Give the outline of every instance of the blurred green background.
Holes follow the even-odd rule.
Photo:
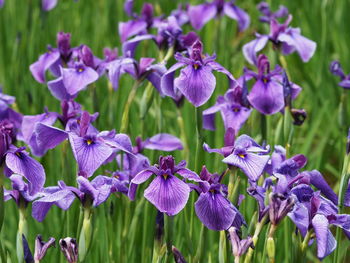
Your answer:
[[[286,5],[293,16],[292,26],[301,28],[303,35],[317,43],[317,50],[310,62],[304,64],[296,53],[286,57],[291,80],[301,86],[303,90],[293,105],[298,108],[304,108],[309,115],[302,127],[295,127],[294,139],[290,149],[292,154],[302,153],[308,157],[307,170],[318,169],[338,192],[347,133],[349,110],[339,113],[341,97],[346,105],[348,93],[337,86],[338,79],[329,73],[329,63],[335,59],[340,61],[346,73],[350,73],[349,47],[350,33],[348,13],[350,0],[315,0],[311,1],[295,0],[291,1],[269,1],[274,11],[280,4]],[[123,0],[59,0],[56,8],[49,12],[41,11],[39,0],[7,0],[0,12],[0,83],[5,93],[15,96],[17,100],[16,107],[23,115],[41,114],[46,106],[51,111],[60,111],[60,102],[52,97],[46,86],[35,82],[29,70],[29,65],[37,60],[40,54],[44,53],[48,44],[56,47],[56,35],[58,31],[70,32],[72,36],[72,46],[87,44],[96,56],[103,57],[103,47],[121,47],[118,32],[118,22],[129,20],[123,9]],[[87,262],[151,262],[156,211],[142,196],[142,186],[135,202],[131,202],[124,196],[118,195],[96,209],[94,215],[95,223],[93,244]],[[268,25],[258,22],[259,13],[256,8],[258,1],[246,0],[237,0],[236,4],[247,11],[251,18],[251,24],[248,30],[242,33],[237,33],[237,23],[226,17],[209,22],[199,33],[204,43],[205,53],[217,53],[217,60],[238,78],[245,66],[252,67],[245,62],[241,49],[242,45],[253,39],[254,32],[269,33]],[[130,76],[124,75],[118,92],[110,91],[106,77],[99,80],[94,87],[80,93],[77,100],[90,112],[98,111],[100,115],[95,126],[100,130],[119,129],[125,102],[134,80]],[[201,231],[201,223],[193,214],[193,203],[196,197],[193,193],[185,210],[175,217],[175,245],[191,263],[201,239],[205,237],[202,262],[218,262],[219,233],[207,230]],[[50,235],[58,239],[67,236],[76,237],[79,208],[77,201],[69,212],[62,212],[55,206],[41,224],[30,217],[30,206],[28,207],[29,241],[32,249],[35,236],[40,232],[46,240]],[[40,160],[46,171],[46,186],[55,185],[59,179],[71,184],[75,184],[76,164],[67,143],[49,152]],[[136,101],[132,106],[129,130],[133,139],[142,133],[146,138],[159,132],[158,118],[159,100],[155,100],[146,119],[145,129],[141,131],[139,112],[139,103],[145,88],[145,84],[139,88]],[[6,214],[1,236],[1,242],[10,255],[12,262],[16,262],[15,243],[18,220],[18,212],[14,202],[9,200],[6,204]],[[180,130],[176,122],[176,106],[167,98],[161,101],[161,131],[180,136]],[[184,121],[190,152],[189,167],[194,169],[195,133],[193,105],[186,103],[181,110]],[[223,146],[223,124],[217,117],[217,131],[204,133],[205,141],[213,147]],[[277,262],[293,262],[293,253],[287,253],[282,230],[277,233]],[[255,111],[242,131],[260,140],[260,123],[258,115]],[[225,168],[220,156],[205,154],[205,163],[211,172],[222,172]],[[156,14],[169,15],[171,10],[176,8],[179,1],[150,1],[156,5]],[[215,93],[203,109],[214,104],[217,96],[223,94],[228,87],[225,76],[216,73],[218,82]],[[142,43],[137,52],[137,57],[157,57],[156,48],[152,43]],[[254,199],[247,197],[241,209],[249,225],[255,206]],[[63,262],[63,257],[58,249],[50,249],[44,262]],[[265,50],[273,65],[278,61],[269,44]],[[154,164],[159,154],[147,150],[146,154]],[[275,127],[282,115],[270,117],[271,126]],[[274,131],[270,131],[268,144],[275,145]],[[136,0],[135,11],[140,12],[143,2]],[[100,174],[106,169],[116,170],[116,163],[99,170]],[[315,262],[314,253],[308,253],[308,261]],[[175,154],[179,162],[184,157],[180,151]],[[187,233],[191,224],[194,228],[192,237]],[[190,26],[184,26],[184,32],[192,31]],[[332,255],[323,261],[332,263]],[[344,241],[343,248],[348,247],[350,242]],[[192,5],[201,2],[192,0]],[[264,246],[263,242],[259,242],[258,246]]]

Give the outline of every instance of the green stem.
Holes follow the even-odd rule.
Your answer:
[[[344,159],[343,166],[343,168],[341,178],[339,192],[339,203],[338,201],[339,214],[342,214],[344,209],[343,203],[344,201],[344,195],[346,191],[348,184],[350,176],[350,165],[349,154],[347,154]],[[338,263],[339,262],[341,261],[341,249],[340,245],[341,239],[341,233],[340,228],[337,228],[336,233],[336,238],[338,246],[337,247],[335,253],[335,258],[334,262]]]
[[[19,214],[19,219],[16,246],[18,262],[23,262],[24,258],[23,245],[22,236],[23,234],[26,238],[28,235],[28,229],[27,218],[26,209],[20,201]]]
[[[122,133],[126,133],[128,132],[129,122],[129,113],[131,105],[136,96],[137,90],[141,82],[140,81],[136,81],[133,86],[130,92],[125,105],[122,117],[120,132]]]
[[[301,245],[301,249],[302,255],[305,255],[306,249],[308,246],[309,241],[311,237],[312,232],[310,231],[308,231]]]
[[[183,143],[184,148],[183,150],[183,154],[184,158],[188,163],[189,159],[189,149],[188,142],[185,129],[184,121],[181,113],[178,107],[177,110],[177,122],[180,129],[180,134],[181,140]]]
[[[195,108],[196,126],[196,135],[197,139],[196,150],[195,171],[199,173],[201,168],[202,162],[202,149],[201,151],[203,139],[202,136],[202,110],[201,112],[200,108],[197,107]]]
[[[166,231],[166,244],[168,257],[171,256],[172,252],[173,239],[174,225],[174,217],[170,216],[164,215]]]

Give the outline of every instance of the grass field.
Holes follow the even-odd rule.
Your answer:
[[[317,43],[316,53],[308,63],[303,63],[295,52],[285,57],[290,78],[303,89],[293,106],[307,110],[308,117],[302,126],[295,126],[289,155],[304,154],[308,159],[306,170],[318,169],[338,194],[345,153],[347,131],[350,121],[350,110],[347,104],[349,97],[348,92],[337,85],[338,79],[329,72],[329,66],[332,60],[340,60],[346,74],[350,72],[350,32],[348,14],[350,2],[346,0],[282,1],[269,1],[274,11],[280,4],[286,5],[293,16],[292,26],[301,28],[303,35]],[[51,111],[60,111],[60,102],[51,95],[45,84],[36,83],[28,68],[46,49],[47,44],[56,45],[56,35],[58,31],[70,32],[72,36],[72,46],[87,44],[97,57],[103,57],[103,47],[118,47],[121,53],[121,44],[118,33],[118,22],[129,20],[123,9],[123,1],[119,0],[60,0],[56,8],[48,12],[41,11],[39,0],[6,0],[4,7],[0,10],[0,82],[5,93],[16,97],[15,109],[25,115],[41,114],[46,106]],[[144,184],[138,190],[136,200],[132,202],[124,195],[116,194],[103,204],[93,210],[93,234],[92,243],[85,262],[151,262],[154,245],[156,210],[143,196]],[[251,24],[248,30],[238,33],[236,21],[224,17],[210,21],[199,33],[206,53],[216,53],[218,62],[230,71],[237,79],[243,72],[244,66],[253,68],[245,61],[241,46],[253,39],[254,32],[269,33],[268,25],[258,22],[259,13],[256,7],[258,1],[244,1],[236,0],[236,4],[250,14]],[[175,217],[173,243],[181,252],[188,262],[234,262],[229,243],[225,241],[224,233],[205,229],[194,213],[195,194],[192,193],[185,209]],[[76,100],[90,113],[100,112],[94,127],[100,130],[120,130],[123,111],[134,81],[129,75],[122,75],[118,91],[112,90],[106,77],[102,77],[91,87],[80,93]],[[140,118],[140,105],[147,83],[143,83],[138,90],[130,111],[128,134],[134,143],[137,136],[150,137],[160,132],[166,132],[181,138],[181,130],[177,121],[178,115],[177,108],[170,98],[161,99],[157,93],[144,122]],[[31,217],[31,204],[27,209],[28,234],[27,238],[33,252],[36,234],[42,234],[45,240],[52,236],[58,240],[68,236],[77,238],[80,208],[79,202],[75,201],[67,212],[54,206],[41,224]],[[67,141],[38,159],[46,171],[46,186],[56,185],[58,180],[63,180],[69,185],[76,184],[77,165]],[[5,205],[5,218],[0,236],[3,249],[7,255],[8,262],[17,262],[16,243],[19,215],[15,202],[9,200]],[[276,262],[298,262],[295,253],[296,245],[291,236],[295,228],[287,217],[276,231]],[[181,110],[189,151],[188,168],[196,170],[196,142],[195,107],[186,101]],[[260,115],[254,110],[248,121],[240,131],[262,143]],[[224,128],[220,117],[216,117],[217,131],[203,131],[203,141],[216,148],[223,146]],[[248,224],[243,233],[252,233],[255,223],[252,219],[256,206],[255,200],[248,194],[240,209]],[[202,152],[203,160],[209,171],[221,173],[227,167],[221,156]],[[216,72],[217,84],[213,96],[201,109],[205,109],[215,104],[216,97],[225,93],[227,86],[226,76]],[[268,117],[269,128],[266,141],[272,146],[279,143],[276,137],[276,127],[284,115],[278,114]],[[149,1],[155,5],[156,14],[168,14],[177,7],[178,1]],[[143,42],[137,50],[136,57],[158,57],[157,49],[149,42]],[[257,244],[253,262],[267,262],[264,238],[260,238]],[[66,262],[56,243],[56,249],[50,249],[42,262]],[[343,235],[338,248],[341,256],[338,262],[350,260],[346,253],[350,243]],[[311,245],[306,254],[305,262],[317,262],[315,245]],[[270,45],[264,51],[273,65],[280,62]],[[146,150],[145,154],[154,165],[163,152]],[[94,175],[103,174],[105,170],[115,171],[118,165],[114,162],[100,168]],[[186,152],[177,150],[174,154],[177,162],[186,158]],[[325,258],[323,262],[335,262],[336,252]],[[142,1],[135,1],[135,10],[141,10]],[[10,181],[5,178],[5,188],[10,188]],[[185,25],[184,32],[192,31],[191,26]],[[243,194],[247,183],[238,190]],[[260,235],[265,237],[266,227]],[[191,1],[192,5],[201,1]],[[171,58],[169,66],[175,62]],[[16,145],[24,145],[21,141]],[[224,182],[228,184],[228,176]]]

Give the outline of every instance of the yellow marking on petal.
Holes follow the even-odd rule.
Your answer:
[[[92,144],[92,140],[88,139],[87,142],[88,145]]]
[[[20,152],[16,152],[15,154],[19,157],[21,157],[21,156]]]
[[[239,157],[244,159],[245,157],[245,155],[243,154],[238,154]]]
[[[79,67],[78,72],[83,72],[84,69],[82,68],[80,68]]]
[[[167,179],[168,178],[168,174],[163,174],[164,179]]]
[[[196,71],[199,67],[199,65],[198,64],[194,64],[193,66]]]

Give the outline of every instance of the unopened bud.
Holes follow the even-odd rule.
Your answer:
[[[302,125],[307,117],[307,112],[303,109],[291,109],[291,113],[294,120],[293,124],[298,126]]]
[[[71,51],[70,45],[71,35],[70,33],[59,32],[57,35],[57,46],[62,57],[66,60],[69,58]]]
[[[36,237],[35,244],[35,249],[34,258],[37,262],[38,261],[42,260],[44,256],[45,256],[47,251],[51,246],[55,246],[55,238],[51,237],[49,239],[47,242],[43,242],[42,239],[41,235],[39,235]]]
[[[267,254],[270,262],[275,262],[275,245],[273,237],[269,237],[267,240],[266,248],[267,250]]]
[[[183,256],[182,255],[180,251],[174,246],[172,246],[172,252],[174,256],[174,261],[177,263],[187,263],[187,262]]]
[[[76,241],[76,239],[68,237],[63,239],[60,239],[59,243],[60,247],[60,248],[69,263],[76,263],[78,260],[78,245]]]

